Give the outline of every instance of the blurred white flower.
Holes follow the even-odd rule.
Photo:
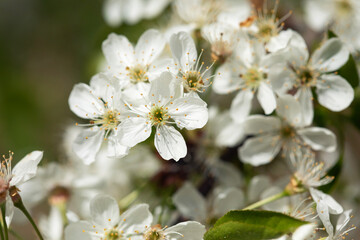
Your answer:
[[[349,56],[349,52],[341,41],[337,38],[333,38],[328,40],[309,57],[309,53],[304,39],[298,33],[294,33],[287,49],[276,53],[284,59],[282,62],[272,67],[269,73],[269,78],[275,91],[280,95],[288,94],[290,92],[295,92],[296,99],[300,102],[303,120],[307,124],[311,124],[314,115],[313,104],[313,96],[311,89],[315,86],[318,100],[321,105],[335,112],[342,111],[350,105],[354,97],[354,91],[346,79],[334,73],[337,70],[347,62]]]
[[[100,149],[104,143],[107,145],[107,155],[113,157],[119,158],[125,156],[128,152],[128,148],[120,144],[116,136],[119,129],[118,127],[123,117],[121,114],[123,108],[120,99],[120,94],[121,94],[114,83],[112,78],[105,74],[98,74],[93,77],[90,82],[90,86],[83,83],[76,84],[73,89],[69,97],[69,104],[70,108],[78,117],[89,120],[89,124],[77,124],[90,127],[82,130],[73,143],[73,149],[76,155],[86,164],[90,164],[95,161]]]
[[[336,137],[330,130],[318,127],[308,127],[309,124],[304,123],[302,120],[302,114],[300,104],[295,98],[289,95],[286,95],[278,99],[277,108],[276,112],[279,117],[267,117],[259,115],[254,115],[249,117],[244,124],[245,133],[249,135],[255,135],[255,136],[247,140],[243,146],[239,148],[239,154],[240,158],[244,163],[248,163],[254,166],[257,166],[269,163],[280,151],[282,149],[285,156],[298,147],[305,144],[317,151],[324,151],[331,152],[336,150]]]
[[[269,81],[267,78],[269,67],[278,59],[274,59],[271,55],[267,55],[264,47],[262,43],[256,41],[252,41],[248,39],[241,39],[235,50],[231,60],[221,66],[217,71],[222,74],[216,74],[213,88],[216,93],[223,94],[227,94],[231,92],[238,91],[237,96],[233,99],[230,110],[231,116],[236,122],[242,122],[249,114],[251,110],[252,102],[255,92],[257,92],[257,99],[264,110],[266,115],[272,113],[276,106],[276,98]]]
[[[357,228],[353,225],[349,226],[348,225],[350,221],[353,216],[349,214],[351,214],[352,210],[350,209],[351,210],[344,211],[337,221],[335,232],[332,232],[331,229],[326,228],[326,232],[327,231],[329,235],[325,240],[338,240],[345,239],[349,232],[356,229]]]
[[[132,25],[137,23],[143,19],[150,19],[155,17],[159,15],[166,7],[169,3],[169,0],[105,0],[103,8],[103,16],[107,24],[113,27],[119,26],[124,22]]]
[[[179,82],[172,74],[165,72],[157,79],[151,82],[151,86],[149,94],[144,93],[140,93],[142,100],[133,104],[127,103],[126,105],[129,109],[127,118],[121,123],[121,127],[119,133],[119,137],[122,143],[130,147],[132,147],[148,138],[151,134],[152,126],[156,126],[155,142],[155,146],[162,158],[167,160],[171,159],[178,160],[186,156],[187,152],[187,147],[184,139],[180,132],[173,127],[174,124],[181,129],[184,128],[191,130],[204,127],[208,119],[208,111],[206,107],[206,103],[199,98],[188,96],[184,98],[182,88]]]
[[[16,193],[18,191],[18,187],[22,187],[21,186],[35,176],[37,172],[37,167],[43,156],[43,151],[34,151],[28,154],[17,163],[13,169],[11,165],[13,158],[13,152],[9,152],[9,156],[7,159],[4,154],[1,162],[0,173],[0,204],[5,204],[6,210],[6,214],[5,218],[8,226],[9,226],[12,220],[14,213],[14,204],[9,192],[13,189]]]
[[[215,218],[219,218],[225,214],[229,211],[239,209],[244,206],[244,201],[245,201],[243,192],[239,189],[235,187],[225,187],[216,188],[211,196],[208,200],[198,192],[192,184],[187,182],[173,195],[172,199],[174,204],[177,208],[180,213],[185,217],[198,221],[205,224],[210,222]]]

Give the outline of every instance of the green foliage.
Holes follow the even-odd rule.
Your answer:
[[[307,223],[307,222],[296,219],[282,213],[267,211],[244,211],[238,210],[240,211],[230,211],[216,222],[213,228],[210,229],[205,235],[203,240],[217,240],[221,239],[232,240],[256,240],[276,238],[286,234],[292,233],[299,227]]]
[[[357,88],[355,87],[359,86],[359,75],[357,70],[356,63],[352,55],[350,54],[349,58],[345,65],[344,65],[338,70],[338,74],[348,81],[353,88]],[[328,36],[329,40],[331,38],[337,37],[337,36],[333,31],[329,30],[328,32]]]

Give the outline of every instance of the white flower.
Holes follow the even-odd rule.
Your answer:
[[[293,180],[296,187],[304,187],[308,189],[312,187],[319,187],[328,184],[335,178],[327,176],[327,170],[328,170],[323,162],[316,161],[315,157],[315,153],[309,148],[305,147],[299,147],[290,154],[290,158],[292,165],[294,169]]]
[[[313,188],[310,188],[310,193],[315,203],[317,204],[316,209],[319,216],[329,235],[329,239],[333,239],[334,230],[330,220],[330,214],[340,214],[344,211],[343,210],[342,206],[334,200],[331,196]]]
[[[231,56],[238,40],[238,36],[237,28],[235,28],[231,25],[226,23],[219,23],[217,22],[204,26],[201,31],[202,36],[211,44],[212,58],[220,62],[220,63],[224,63],[229,56]]]
[[[106,195],[99,195],[90,201],[90,205],[91,221],[81,221],[69,224],[65,230],[65,240],[76,240],[80,239],[85,240],[115,239],[120,238],[142,239],[141,234],[151,225],[153,218],[149,210],[149,206],[145,204],[140,204],[132,207],[120,215],[118,204],[115,199]]]
[[[304,0],[305,19],[306,23],[313,29],[317,31],[321,31],[329,25],[332,24],[337,28],[341,26],[345,30],[344,28],[351,28],[351,24],[355,23],[359,21],[360,7],[360,3],[356,0]]]
[[[234,91],[238,91],[238,93],[232,102],[230,110],[233,119],[238,122],[242,122],[249,114],[251,110],[252,102],[255,93],[257,90],[257,99],[264,110],[266,114],[270,114],[276,107],[276,98],[269,81],[267,78],[268,69],[270,65],[274,60],[271,55],[267,55],[262,43],[243,39],[237,46],[231,61],[229,61],[223,65],[217,70],[222,73],[216,75],[213,88],[216,93],[223,94],[227,94]]]
[[[152,126],[156,127],[155,142],[155,146],[162,158],[167,160],[171,159],[178,160],[186,156],[187,150],[185,141],[179,131],[171,125],[175,125],[181,129],[184,128],[191,130],[204,127],[208,119],[208,112],[206,107],[206,103],[199,98],[188,96],[183,98],[182,88],[178,80],[172,74],[165,72],[157,79],[151,82],[151,86],[149,94],[143,93],[139,94],[144,98],[133,104],[128,102],[126,105],[129,109],[128,116],[121,124],[119,135],[122,143],[130,147],[136,146],[134,145],[145,140],[150,136],[152,130]]]
[[[143,19],[150,19],[155,17],[159,15],[169,3],[169,0],[105,0],[103,8],[103,16],[107,24],[113,27],[116,27],[120,25],[124,22],[132,25],[137,23]]]
[[[214,218],[221,217],[229,211],[239,209],[244,206],[244,195],[242,191],[236,187],[216,188],[213,193],[211,199],[207,200],[199,193],[191,183],[187,182],[172,196],[174,205],[176,206],[178,210],[183,216],[188,218],[193,219],[202,223],[206,223]]]
[[[166,41],[160,32],[154,29],[150,29],[143,33],[134,48],[133,46],[125,36],[111,33],[102,45],[102,49],[108,64],[108,71],[119,80],[119,84],[124,88],[130,88],[135,87],[141,90],[148,89],[147,83],[160,76],[161,73],[168,70],[173,71],[173,60],[168,58],[164,59],[159,58],[164,48]]]
[[[17,163],[13,169],[11,165],[13,158],[13,152],[9,152],[9,158],[6,158],[4,154],[1,162],[0,173],[0,200],[1,204],[5,204],[6,208],[6,216],[5,216],[8,227],[12,220],[14,212],[14,205],[12,200],[9,194],[9,190],[14,189],[17,191],[17,187],[19,187],[29,180],[35,176],[37,171],[37,167],[43,156],[43,151],[34,151],[28,154]]]
[[[212,23],[218,20],[225,22],[233,22],[234,25],[236,25],[247,17],[250,11],[249,2],[245,0],[234,1],[230,0],[224,0],[220,1],[216,0],[175,0],[174,3],[175,10],[182,20],[189,24],[195,25],[195,28],[200,28],[205,25]]]
[[[170,240],[182,239],[193,240],[202,240],[205,231],[205,227],[199,223],[190,221],[180,223],[170,227],[165,227],[163,228],[158,224],[153,225],[153,217],[147,204],[139,204],[132,207],[120,215],[118,204],[114,198],[104,195],[99,195],[90,202],[91,216],[91,221],[82,221],[75,223],[71,223],[65,230],[65,240],[80,239],[84,240],[109,239],[122,239],[145,240],[155,240],[159,239]]]
[[[210,86],[211,83],[210,80],[213,76],[210,75],[210,71],[212,66],[204,66],[204,62],[199,63],[203,52],[203,49],[198,57],[196,47],[194,41],[188,33],[184,32],[180,32],[171,36],[170,43],[171,50],[176,62],[174,66],[179,67],[180,80],[186,92],[204,92],[206,87]]]
[[[107,143],[107,155],[113,157],[122,157],[127,154],[128,148],[120,144],[116,136],[119,129],[118,126],[123,118],[121,114],[122,110],[120,103],[120,94],[114,85],[112,80],[106,74],[98,74],[91,79],[90,86],[83,83],[76,84],[71,93],[69,99],[69,104],[70,108],[78,117],[89,120],[89,123],[83,125],[91,127],[85,129],[78,135],[73,144],[73,149],[77,156],[86,164],[94,162],[98,154],[103,143]]]
[[[295,96],[301,104],[301,109],[306,124],[311,124],[313,117],[313,96],[311,90],[315,86],[319,103],[329,109],[336,112],[341,111],[348,107],[354,98],[354,91],[349,83],[344,78],[332,72],[337,70],[347,62],[350,53],[338,38],[333,38],[326,41],[320,48],[315,51],[310,59],[308,51],[305,42],[300,35],[293,33],[293,37],[289,44],[289,48],[278,54],[284,58],[283,64],[278,64],[271,68],[269,75],[274,90],[281,95],[296,91]]]
[[[276,112],[280,118],[271,116],[267,117],[258,115],[251,116],[245,121],[244,125],[245,133],[249,135],[255,135],[255,137],[249,139],[245,143],[239,150],[240,159],[244,162],[256,166],[262,165],[268,163],[283,149],[285,157],[293,150],[293,149],[305,144],[317,151],[324,151],[331,152],[336,150],[336,138],[334,134],[327,129],[318,127],[310,127],[302,121],[302,114],[299,102],[289,95],[286,95],[278,99],[278,106]]]

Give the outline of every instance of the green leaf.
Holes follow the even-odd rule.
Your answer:
[[[203,240],[217,240],[221,239],[232,240],[258,240],[276,238],[294,232],[299,227],[308,223],[281,213],[268,211],[260,211],[248,210],[242,211],[238,211],[230,211],[216,222],[213,228],[210,229],[205,235]]]
[[[348,81],[353,88],[357,88],[355,87],[359,86],[359,75],[357,70],[356,63],[352,55],[350,53],[349,58],[345,65],[344,65],[337,71],[339,76],[341,76]],[[333,32],[334,31],[329,30],[328,31],[328,38],[334,38],[338,36]]]

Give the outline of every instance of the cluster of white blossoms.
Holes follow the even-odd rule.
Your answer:
[[[349,225],[352,210],[345,210],[328,192],[337,177],[337,165],[347,160],[337,156],[344,152],[343,128],[339,125],[347,116],[342,111],[348,109],[355,97],[354,87],[340,69],[353,59],[354,50],[346,40],[347,24],[355,24],[360,7],[357,0],[305,0],[306,20],[315,29],[325,28],[327,22],[336,33],[326,35],[311,51],[302,35],[285,24],[292,12],[278,17],[279,0],[265,1],[264,7],[254,6],[247,0],[107,0],[104,4],[104,17],[109,25],[136,24],[142,20],[154,18],[165,9],[171,14],[171,20],[160,28],[146,30],[134,44],[124,34],[110,33],[101,45],[106,67],[92,77],[89,83],[78,83],[73,87],[68,100],[70,109],[78,118],[77,123],[67,129],[64,139],[64,161],[41,166],[34,178],[42,152],[33,152],[11,169],[12,154],[2,162],[0,196],[6,205],[6,220],[9,225],[20,194],[29,210],[37,209],[46,199],[50,206],[50,215],[41,217],[39,227],[44,239],[55,240],[203,240],[216,239],[209,237],[222,224],[214,222],[232,210],[241,210],[249,214],[256,208],[280,213],[305,225],[276,235],[277,239],[307,240],[312,239],[341,240],[357,227]],[[224,235],[224,239],[232,240],[241,231],[235,229],[234,235]],[[338,224],[333,226],[333,215],[338,215]],[[325,11],[321,4],[332,5],[331,9]],[[352,208],[350,204],[345,204],[346,209]]]

